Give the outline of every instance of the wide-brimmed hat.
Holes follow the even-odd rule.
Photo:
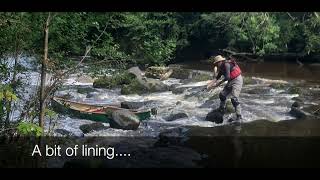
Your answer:
[[[217,56],[215,56],[213,60],[213,64],[217,64],[219,62],[224,61],[227,59],[220,55]]]

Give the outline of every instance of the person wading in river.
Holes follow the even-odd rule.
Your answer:
[[[227,81],[227,83],[219,95],[220,101],[219,111],[224,114],[226,109],[226,101],[230,96],[232,104],[235,109],[236,115],[236,121],[233,122],[240,125],[242,118],[241,113],[241,109],[239,100],[239,96],[242,88],[243,82],[243,78],[241,74],[241,70],[239,66],[237,64],[234,59],[227,59],[220,55],[217,56],[213,58],[214,62],[213,63],[214,67],[218,72],[216,79],[213,80],[208,83],[207,88],[209,90],[213,88],[217,87],[226,81]],[[220,80],[221,76],[224,76],[224,78]]]

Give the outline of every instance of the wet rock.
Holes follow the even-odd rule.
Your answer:
[[[93,83],[94,81],[95,80],[91,77],[87,75],[81,75],[80,77],[76,78],[76,81],[82,83]]]
[[[130,82],[132,83],[123,86],[121,89],[121,94],[125,95],[132,94],[144,94],[148,92],[148,89],[137,80],[136,79],[132,81]]]
[[[169,87],[158,79],[146,78],[148,77],[143,76],[141,70],[137,67],[133,67],[128,70],[128,71],[136,76],[136,80],[138,80],[134,82],[135,87],[139,87],[139,89],[145,89],[149,92],[161,92],[166,91],[170,88]]]
[[[178,87],[172,90],[173,95],[174,94],[181,94],[186,91],[189,87]]]
[[[301,106],[300,102],[295,101],[292,105],[292,107],[296,107],[297,108],[301,107]]]
[[[182,104],[182,102],[181,101],[177,101],[176,104],[177,106]]]
[[[132,109],[138,109],[144,106],[144,102],[121,102],[121,108]]]
[[[148,67],[145,72],[145,76],[149,78],[163,79],[163,77],[168,71],[169,73],[169,69],[168,67],[164,67],[150,66],[152,67]]]
[[[134,102],[124,101],[126,102],[121,102],[121,108],[130,109],[138,109],[142,107],[147,106],[153,103],[154,103],[154,101],[150,101],[138,102]]]
[[[67,130],[63,129],[56,129],[55,132],[56,133],[60,134],[64,136],[77,136],[75,134]]]
[[[178,79],[188,79],[192,71],[193,70],[185,69],[184,69],[180,67],[171,67],[173,71],[170,77]]]
[[[292,105],[290,112],[291,115],[297,118],[306,118],[311,115],[310,113],[306,112],[301,109],[297,107],[293,107]]]
[[[128,130],[135,130],[139,127],[140,123],[139,119],[135,114],[128,110],[117,110],[119,111],[114,111],[112,115],[112,119],[110,122],[110,127],[112,128]]]
[[[169,91],[173,91],[175,89],[180,85],[178,84],[173,84],[169,86],[168,89]]]
[[[159,80],[155,79],[147,78],[146,79],[145,78],[143,82],[142,80],[142,85],[143,85],[149,90],[147,91],[154,92],[163,92],[169,90],[169,87],[165,84]]]
[[[140,71],[139,67],[135,66],[136,67],[132,67],[126,71],[128,71],[128,72],[136,76],[137,78],[142,77],[142,73],[143,74],[141,70]]]
[[[126,71],[118,74],[114,74],[113,76],[107,76],[99,78],[94,81],[93,86],[95,88],[105,88],[112,89],[110,88],[120,87],[126,84],[128,84],[132,82],[135,78],[135,75],[132,74]]]
[[[85,134],[95,131],[99,131],[102,130],[107,129],[109,128],[105,126],[101,123],[99,122],[95,122],[97,123],[87,124],[82,125],[79,127],[81,131]]]
[[[208,113],[205,120],[208,121],[215,122],[213,123],[219,124],[223,122],[223,115],[225,114],[221,113],[218,109],[215,109]]]
[[[173,121],[178,119],[187,118],[188,118],[188,115],[185,113],[175,113],[177,114],[172,114],[164,118],[166,121]]]
[[[172,69],[168,69],[170,70],[164,74],[160,77],[160,80],[166,80],[172,75],[173,71]]]

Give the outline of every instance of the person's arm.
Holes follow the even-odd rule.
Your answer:
[[[217,76],[216,77],[215,81],[216,79],[216,81],[220,79],[222,75],[221,71],[219,71]]]
[[[231,67],[229,63],[225,63],[225,69],[223,82],[231,80],[230,79],[230,71]]]
[[[226,81],[228,81],[230,78],[230,64],[228,63],[223,64],[225,65],[225,69],[222,73],[222,71],[220,71],[218,77],[217,75],[217,80],[215,85],[216,87],[220,85]],[[223,79],[219,81],[219,80],[223,74],[224,78],[225,79]]]

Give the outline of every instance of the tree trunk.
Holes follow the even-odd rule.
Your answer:
[[[51,13],[49,12],[46,23],[44,29],[44,57],[42,62],[41,75],[40,95],[40,104],[39,121],[39,125],[42,129],[44,126],[44,122],[45,110],[46,106],[45,101],[46,100],[45,95],[46,76],[47,65],[48,57],[48,36]]]

